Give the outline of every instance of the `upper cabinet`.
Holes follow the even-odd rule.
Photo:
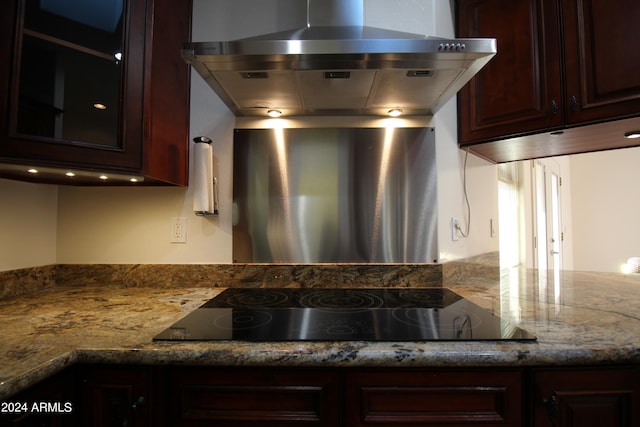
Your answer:
[[[485,158],[500,162],[576,153],[637,145],[639,141],[623,137],[625,133],[640,130],[640,66],[640,50],[637,46],[637,26],[640,21],[640,3],[635,0],[621,0],[614,2],[602,0],[457,0],[458,37],[496,37],[499,51],[492,60],[459,94],[459,144]]]
[[[574,125],[635,116],[640,114],[640,56],[638,25],[640,21],[640,3],[635,0],[563,0],[562,3],[564,56],[565,90],[564,108],[566,112],[566,120],[569,125]]]
[[[182,44],[190,40],[191,2],[167,0],[110,0],[71,2],[64,0],[11,0],[0,3],[0,55],[9,60],[0,69],[0,177],[44,182],[78,184],[126,184],[133,177],[138,183],[186,185],[188,180],[189,104],[189,67],[181,58]],[[40,170],[30,174],[26,169]]]

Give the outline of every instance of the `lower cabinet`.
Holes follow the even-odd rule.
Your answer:
[[[409,371],[373,371],[347,372],[345,377],[346,397],[346,425],[351,427],[362,426],[412,426],[435,425],[457,426],[461,425],[510,426],[520,425],[523,415],[523,389],[522,372],[515,370],[475,370],[453,371],[423,370]]]
[[[79,405],[77,415],[79,426],[106,427],[126,426],[131,427],[154,426],[153,416],[161,406],[161,402],[156,400],[152,392],[152,379],[152,368],[144,367],[95,366],[80,366],[77,373],[78,381],[78,401]]]
[[[551,426],[562,427],[631,427],[640,425],[640,372],[638,368],[626,369],[605,369],[584,368],[580,369],[537,369],[533,371],[534,387],[533,396],[535,427]]]
[[[316,369],[179,367],[168,367],[165,380],[167,405],[165,412],[167,424],[173,426],[285,426],[289,425],[358,427],[365,426],[514,426],[537,427],[541,426],[620,427],[640,426],[640,366],[627,367],[479,368],[460,369],[450,368],[400,369],[368,368],[338,368]]]
[[[468,370],[460,371],[426,370],[292,370],[195,368],[172,368],[168,385],[171,405],[170,426],[276,426],[297,425],[320,426],[392,426],[459,425],[518,426],[522,421],[523,389],[522,372],[518,370],[492,371]]]
[[[77,400],[73,369],[68,369],[52,376],[37,385],[6,399],[0,399],[0,427],[62,427],[79,425],[76,418]]]
[[[169,426],[279,426],[296,425],[333,427],[341,425],[339,419],[339,404],[340,386],[337,372],[321,370],[245,369],[223,368],[179,368],[170,370],[168,388],[170,407]]]
[[[235,427],[308,426],[352,427],[369,426],[525,426],[640,427],[640,366],[612,367],[494,368],[444,369],[435,368],[413,369],[357,368],[247,368],[183,366],[125,366],[81,365],[69,369],[15,396],[1,402],[0,426],[90,426],[95,427],[128,426],[178,427],[199,426]],[[26,404],[29,410],[17,411],[16,404]]]

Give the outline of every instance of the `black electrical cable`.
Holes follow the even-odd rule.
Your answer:
[[[457,228],[463,238],[467,238],[470,232],[471,218],[471,209],[467,189],[467,162],[469,151],[466,147],[463,168],[463,189],[464,199],[467,207],[467,211],[466,232],[463,232],[459,225]]]

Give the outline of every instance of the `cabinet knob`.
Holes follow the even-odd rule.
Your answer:
[[[554,98],[551,102],[551,112],[554,116],[556,114],[558,110],[558,106],[556,101]]]
[[[143,406],[146,402],[145,397],[143,396],[139,396],[134,399],[132,406],[133,409],[137,409]]]
[[[549,398],[543,398],[541,402],[547,409],[550,420],[555,425],[558,419],[559,405],[558,399],[555,393]]]
[[[578,107],[578,101],[576,96],[575,95],[571,97],[570,102],[570,107],[573,112],[577,111]]]

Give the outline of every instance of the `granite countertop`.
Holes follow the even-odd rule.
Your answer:
[[[221,341],[215,342],[153,342],[152,337],[220,292],[224,288],[165,288],[98,286],[50,288],[27,296],[12,297],[0,300],[0,399],[7,397],[75,363],[179,364],[233,366],[407,367],[580,365],[640,363],[640,277],[614,274],[575,272],[563,272],[557,285],[552,277],[540,277],[533,272],[516,271],[497,280],[463,280],[448,286],[454,291],[537,336],[537,342],[302,342],[260,343]]]

